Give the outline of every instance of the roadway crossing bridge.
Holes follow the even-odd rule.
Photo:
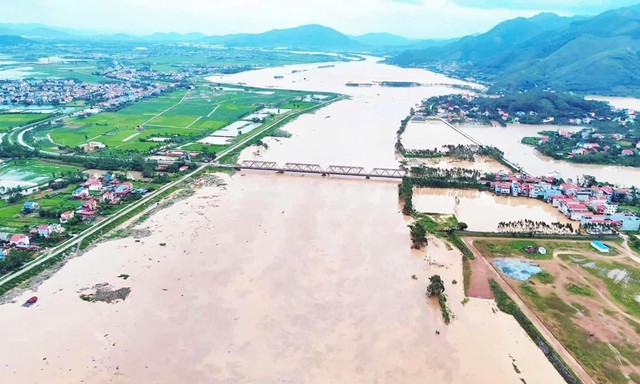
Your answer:
[[[331,165],[325,169],[317,164],[295,163],[287,163],[282,166],[275,162],[263,161],[245,160],[239,166],[240,169],[265,171],[271,171],[281,173],[289,172],[294,173],[300,173],[319,174],[325,176],[333,175],[350,176],[360,176],[368,178],[391,178],[400,179],[405,176],[406,172],[400,169],[382,168],[375,168],[370,171],[366,171],[364,167]]]

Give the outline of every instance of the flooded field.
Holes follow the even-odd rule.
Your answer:
[[[474,144],[473,142],[439,120],[428,120],[424,122],[411,122],[407,124],[407,128],[402,136],[402,142],[406,150],[435,149],[440,150],[443,145],[470,145]]]
[[[483,144],[497,147],[504,152],[506,158],[523,167],[528,172],[534,175],[546,175],[554,171],[558,172],[565,178],[575,178],[579,175],[586,174],[594,176],[599,180],[624,185],[640,185],[640,168],[586,164],[580,164],[554,160],[539,153],[532,147],[521,143],[522,138],[528,136],[536,136],[539,131],[545,130],[576,131],[582,129],[577,127],[565,127],[518,125],[510,125],[506,127],[491,127],[475,125],[465,125],[460,127],[467,133],[478,140]]]
[[[453,279],[461,280],[461,255],[434,239],[426,254],[411,251],[406,221],[398,211],[396,183],[279,175],[258,175],[254,173],[228,178],[226,190],[210,186],[162,211],[138,227],[139,241],[131,237],[107,242],[72,260],[38,289],[39,305],[24,309],[20,304],[35,293],[27,291],[13,303],[0,307],[0,325],[8,337],[0,346],[3,361],[0,370],[4,383],[47,382],[189,383],[252,383],[277,381],[291,383],[363,382],[423,383],[425,376],[438,383],[494,382],[562,383],[560,377],[514,319],[495,310],[493,302],[474,299],[462,306],[463,284],[451,285]],[[455,318],[450,326],[444,325],[437,303],[424,298],[428,277],[436,272],[445,279],[450,306]],[[130,287],[131,292],[127,300],[114,304],[85,302],[79,296],[82,290],[105,282],[116,288]],[[513,371],[513,357],[522,373]]]
[[[498,223],[523,220],[545,221],[549,223],[553,222],[572,223],[555,208],[550,205],[538,200],[519,197],[508,197],[496,196],[490,193],[471,190],[416,188],[414,192],[413,201],[416,210],[420,212],[444,214],[455,214],[459,221],[467,223],[470,231],[496,232]],[[459,203],[455,202],[457,196]]]

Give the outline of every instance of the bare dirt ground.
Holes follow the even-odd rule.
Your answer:
[[[596,383],[589,374],[575,358],[556,337],[541,319],[523,300],[519,294],[510,283],[506,277],[496,271],[482,253],[479,252],[473,243],[477,240],[486,240],[486,238],[466,237],[462,239],[473,253],[476,261],[482,261],[484,264],[484,268],[480,267],[479,262],[475,262],[476,266],[472,271],[472,284],[476,285],[479,295],[489,286],[487,277],[495,279],[522,310],[529,319],[558,353],[562,358],[584,383]],[[474,274],[477,274],[474,281]]]
[[[535,313],[535,319],[551,332],[556,340],[563,340],[572,344],[576,349],[585,348],[580,342],[586,336],[586,344],[594,348],[588,353],[603,358],[601,365],[606,364],[607,368],[627,376],[640,374],[640,367],[637,359],[633,358],[634,345],[640,345],[640,335],[637,330],[640,326],[640,320],[630,314],[618,303],[614,300],[607,286],[603,280],[594,276],[572,260],[599,260],[637,268],[637,264],[629,258],[624,246],[612,244],[618,254],[612,256],[600,254],[594,250],[589,250],[577,241],[568,241],[563,242],[567,249],[556,250],[550,260],[534,260],[545,272],[553,276],[553,281],[544,283],[538,279],[534,278],[525,283],[513,280],[497,272],[486,258],[481,256],[486,268],[482,268],[479,262],[472,263],[473,268],[470,295],[478,295],[482,293],[483,285],[487,280],[487,268],[495,275],[499,275],[503,286],[507,285],[511,290],[510,295],[514,294],[527,305],[527,309]],[[540,296],[546,300],[557,298],[576,312],[565,314],[577,328],[570,330],[558,320],[558,314],[549,309],[541,311],[535,306]],[[567,290],[571,284],[583,287],[592,293],[586,295],[578,295]],[[464,238],[465,242],[476,255],[481,254],[473,243],[480,238]],[[533,297],[522,289],[528,285],[538,296]],[[607,370],[602,369],[597,377],[606,377]],[[515,239],[490,239],[500,242]],[[602,348],[599,353],[594,351],[598,348]],[[611,382],[620,382],[612,378]]]

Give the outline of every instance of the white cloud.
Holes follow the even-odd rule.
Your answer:
[[[428,38],[435,37],[451,37],[486,31],[501,21],[514,17],[533,15],[535,11],[502,9],[496,10],[482,10],[459,6],[447,0],[229,0],[22,0],[18,1],[2,1],[0,22],[37,22],[47,24],[112,32],[147,33],[158,31],[199,32],[210,34],[222,34],[242,32],[260,32],[275,28],[284,28],[313,23],[323,24],[349,34],[361,34],[369,32],[390,32],[412,37]]]

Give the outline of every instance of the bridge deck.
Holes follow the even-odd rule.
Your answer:
[[[344,166],[332,165],[325,169],[317,164],[293,163],[286,163],[283,167],[274,162],[246,160],[242,162],[239,168],[249,170],[270,171],[284,173],[288,172],[295,173],[302,173],[328,175],[353,176],[358,176],[370,178],[391,178],[400,179],[405,176],[405,172],[401,169],[381,168],[375,168],[370,171],[366,171],[363,167],[349,166]]]

